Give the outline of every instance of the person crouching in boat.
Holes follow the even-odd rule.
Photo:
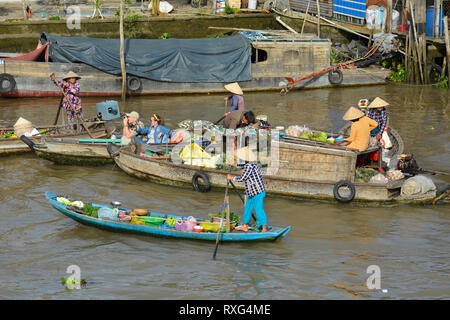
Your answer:
[[[267,232],[267,217],[264,208],[264,200],[266,193],[261,168],[257,162],[256,155],[247,147],[237,150],[237,157],[245,162],[242,175],[238,177],[234,177],[230,174],[227,174],[227,179],[237,182],[244,182],[246,191],[247,198],[244,210],[243,223],[242,225],[235,228],[237,230],[247,232],[249,229],[249,225],[253,210],[255,210],[257,225],[258,228],[262,228],[262,232]]]
[[[62,104],[63,108],[66,110],[68,122],[70,127],[74,130],[77,116],[78,113],[81,118],[82,116],[82,105],[80,97],[80,84],[76,81],[82,78],[75,73],[71,71],[60,81],[56,81],[54,72],[51,73],[50,77],[56,86],[62,88],[65,94]]]
[[[347,111],[343,117],[343,120],[348,120],[353,122],[350,129],[350,136],[346,139],[346,143],[350,143],[345,147],[359,150],[360,152],[366,150],[369,145],[370,132],[379,125],[377,122],[365,116],[363,112],[354,107],[350,107]]]
[[[368,110],[366,116],[378,123],[378,126],[370,132],[370,137],[369,146],[375,146],[379,144],[383,133],[388,124],[388,118],[387,111],[385,107],[389,106],[389,103],[378,97],[377,97],[367,106]]]
[[[245,108],[244,103],[243,92],[238,83],[236,82],[234,83],[228,84],[224,86],[224,88],[232,93],[233,94],[229,96],[224,98],[225,101],[231,100],[231,107],[229,112],[225,114],[225,116],[229,113],[236,110],[241,110],[242,112]]]
[[[259,125],[254,114],[251,110],[246,112],[241,110],[236,110],[227,114],[224,120],[224,127],[229,129],[233,129],[245,127],[250,125],[254,127],[256,127]]]
[[[135,111],[133,111],[129,113],[126,113],[123,119],[123,127],[122,140],[122,144],[126,145],[130,143],[133,138],[137,135],[137,131],[138,131],[140,127],[143,127],[142,123],[139,121],[139,117],[140,117],[139,113]]]
[[[169,141],[171,137],[172,131],[164,125],[165,123],[163,118],[156,114],[153,114],[150,119],[151,125],[145,128],[139,128],[137,131],[138,134],[145,135],[148,137],[147,142],[145,142],[141,139],[137,137],[134,138],[136,143],[138,144],[161,143],[165,143]]]

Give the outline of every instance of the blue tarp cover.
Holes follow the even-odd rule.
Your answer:
[[[168,82],[228,82],[247,81],[251,80],[251,44],[244,36],[233,36],[231,37],[196,39],[128,39],[124,40],[126,69],[127,74],[149,79]],[[49,61],[67,63],[84,63],[107,73],[115,75],[121,75],[120,53],[120,39],[112,39],[81,37],[65,37],[42,33],[40,39],[42,44],[49,42],[48,55]]]

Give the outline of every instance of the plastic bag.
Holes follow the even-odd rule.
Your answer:
[[[384,184],[388,183],[388,179],[381,173],[378,173],[369,180],[369,183],[379,183]]]
[[[118,214],[119,216],[119,210],[116,208],[113,209],[109,208],[103,207],[98,210],[98,218],[114,220],[118,221],[119,219]]]
[[[392,147],[392,143],[388,135],[387,130],[385,130],[382,135],[381,142],[382,146],[384,149],[388,149]]]
[[[418,195],[422,195],[436,190],[436,186],[435,185],[431,179],[423,175],[417,175],[406,180],[403,184],[401,188],[401,195],[403,196]]]

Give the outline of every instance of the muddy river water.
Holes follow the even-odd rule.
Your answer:
[[[272,243],[232,243],[220,245],[216,261],[212,259],[214,243],[174,240],[114,233],[82,225],[60,214],[49,205],[44,194],[48,190],[100,203],[118,200],[126,207],[144,207],[159,212],[207,217],[207,213],[216,212],[223,201],[223,192],[197,193],[189,188],[176,188],[139,180],[126,174],[113,165],[98,168],[57,165],[30,154],[0,158],[0,299],[304,299],[450,299],[450,206],[403,206],[388,207],[344,205],[336,202],[325,203],[312,200],[290,200],[273,197],[266,198],[265,205],[270,225],[292,226],[290,233],[280,241]],[[450,91],[443,89],[390,85],[371,87],[294,91],[282,98],[277,92],[245,94],[245,105],[259,114],[266,114],[273,125],[297,124],[326,129],[337,129],[344,123],[340,119],[348,106],[357,103],[358,99],[379,96],[390,102],[390,121],[403,137],[406,152],[412,152],[421,168],[450,172]],[[147,120],[154,111],[163,116],[168,126],[174,127],[183,119],[220,119],[224,109],[223,95],[193,95],[131,98],[121,106],[121,111],[138,111]],[[20,115],[38,125],[54,122],[58,98],[50,99],[0,99],[0,126],[13,125]],[[67,277],[66,268],[74,264],[80,267],[82,278],[87,278],[88,284],[85,289],[68,291],[61,283],[61,277]],[[367,288],[367,267],[377,265],[381,273],[381,290]],[[105,98],[83,98],[85,116],[95,116],[95,104]],[[237,195],[231,194],[232,211],[242,214],[242,207]],[[437,184],[450,183],[450,176],[433,176]]]

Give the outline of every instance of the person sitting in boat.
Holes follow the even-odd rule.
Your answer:
[[[81,100],[79,95],[80,91],[80,84],[76,81],[82,78],[75,73],[71,71],[60,81],[56,81],[55,74],[53,71],[50,76],[50,77],[54,84],[61,88],[64,92],[64,96],[62,104],[62,107],[66,110],[68,122],[71,128],[73,129],[77,128],[75,126],[77,115],[78,113],[81,118],[82,116],[82,105]]]
[[[224,86],[224,88],[232,93],[233,94],[229,96],[224,98],[225,101],[231,100],[231,108],[230,110],[225,116],[229,113],[236,110],[243,110],[245,109],[244,104],[243,92],[238,83],[236,82],[234,83],[228,84]]]
[[[369,146],[375,146],[379,144],[383,133],[386,127],[387,129],[388,118],[387,111],[385,107],[389,106],[389,103],[378,97],[377,97],[367,106],[368,110],[365,115],[378,123],[378,126],[370,132],[370,137]]]
[[[345,144],[340,144],[343,145],[350,143],[345,147],[359,150],[360,152],[366,150],[369,145],[369,139],[371,130],[372,130],[378,126],[377,122],[365,116],[363,112],[354,107],[350,107],[347,111],[343,117],[343,120],[348,120],[353,122],[350,129],[350,136],[346,140]]]
[[[150,119],[151,125],[148,127],[142,128],[138,128],[137,133],[143,135],[147,135],[147,142],[145,142],[141,139],[137,137],[134,138],[136,143],[142,144],[157,143],[165,143],[169,141],[172,135],[172,131],[164,125],[165,123],[163,118],[156,114],[153,114]]]
[[[251,110],[246,112],[242,110],[236,110],[227,114],[224,120],[224,127],[226,128],[233,129],[245,127],[249,125],[256,127],[259,125],[254,114]]]
[[[137,130],[144,125],[139,121],[139,117],[140,117],[139,113],[135,111],[133,111],[129,113],[126,113],[124,118],[123,119],[123,127],[122,144],[129,144],[133,138],[137,135]]]
[[[255,153],[251,151],[248,146],[237,150],[237,157],[245,162],[242,175],[238,177],[234,177],[230,174],[227,174],[227,179],[237,182],[244,182],[246,191],[247,198],[244,210],[243,223],[242,225],[234,229],[246,232],[249,230],[249,225],[253,210],[255,210],[257,225],[258,228],[262,229],[262,232],[267,232],[267,217],[264,208],[264,200],[266,193],[261,168],[257,161]]]

